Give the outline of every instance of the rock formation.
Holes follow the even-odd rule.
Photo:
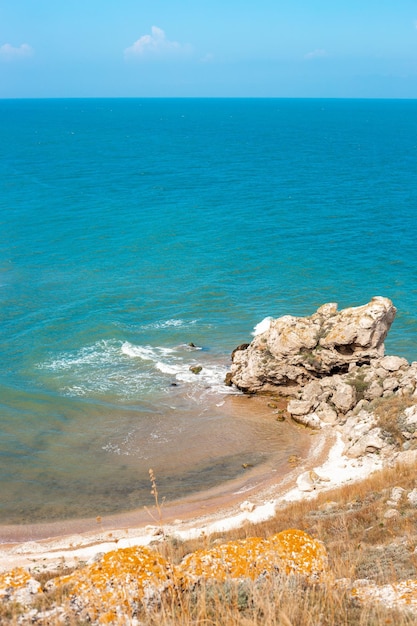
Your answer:
[[[244,392],[253,393],[279,392],[283,395],[296,395],[300,387],[310,382],[328,376],[347,373],[350,365],[369,364],[371,360],[384,357],[384,341],[395,316],[396,310],[389,298],[375,297],[366,305],[337,311],[337,303],[324,304],[311,317],[301,318],[286,315],[277,319],[269,319],[269,328],[256,335],[251,343],[240,346],[233,352],[231,370],[226,382],[234,385]]]
[[[397,311],[389,299],[375,296],[367,305],[337,311],[337,305],[332,303],[323,305],[311,317],[301,318],[286,316],[276,319],[269,318],[268,323],[257,325],[262,330],[251,343],[239,346],[232,354],[232,366],[226,382],[247,393],[277,394],[289,398],[287,412],[296,422],[317,429],[327,425],[337,426],[345,442],[344,455],[354,458],[373,453],[391,455],[394,448],[406,451],[417,447],[417,362],[409,364],[406,359],[396,356],[384,355],[384,341]],[[396,405],[392,409],[389,423],[378,415],[378,403],[394,398]]]

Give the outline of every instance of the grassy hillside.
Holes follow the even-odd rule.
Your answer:
[[[121,621],[97,622],[143,626],[229,626],[278,626],[359,625],[394,624],[398,626],[417,623],[417,613],[388,607],[387,603],[359,602],[352,591],[352,580],[367,579],[381,585],[417,577],[417,505],[410,495],[417,486],[417,464],[382,470],[361,482],[319,494],[317,499],[294,503],[281,509],[273,520],[257,525],[248,525],[230,532],[185,542],[169,536],[151,547],[172,564],[178,564],[184,556],[202,547],[209,548],[231,540],[253,537],[268,537],[287,528],[300,528],[323,542],[328,552],[331,574],[326,582],[311,585],[301,578],[289,577],[279,573],[259,578],[254,582],[249,579],[202,583],[185,589],[176,595],[168,594],[150,610],[137,603],[131,606]],[[61,587],[40,596],[30,610],[16,603],[3,602],[0,609],[0,624],[80,625],[89,623],[77,616],[77,608],[69,603],[69,591]],[[57,572],[34,573],[44,588]]]

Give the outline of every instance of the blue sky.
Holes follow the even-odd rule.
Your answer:
[[[20,0],[0,0],[0,97],[325,97],[417,98],[417,0],[239,0]]]

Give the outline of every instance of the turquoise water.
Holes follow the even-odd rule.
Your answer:
[[[267,315],[309,315],[324,302],[336,301],[340,307],[361,305],[377,294],[392,298],[399,311],[386,343],[386,351],[417,360],[417,281],[415,231],[417,156],[417,101],[337,100],[106,99],[102,100],[0,100],[0,359],[0,480],[1,486],[0,521],[12,522],[109,513],[141,505],[149,495],[147,468],[156,465],[163,484],[175,498],[238,475],[242,452],[260,464],[267,453],[271,434],[265,426],[265,441],[254,451],[247,443],[259,429],[248,416],[240,422],[225,409],[230,399],[223,383],[232,349],[250,338],[253,327]],[[192,364],[204,366],[199,376],[189,372]]]

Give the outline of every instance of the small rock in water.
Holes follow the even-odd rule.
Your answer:
[[[202,366],[198,365],[194,366],[190,366],[189,370],[193,373],[195,374],[199,374],[202,370],[203,369]]]

